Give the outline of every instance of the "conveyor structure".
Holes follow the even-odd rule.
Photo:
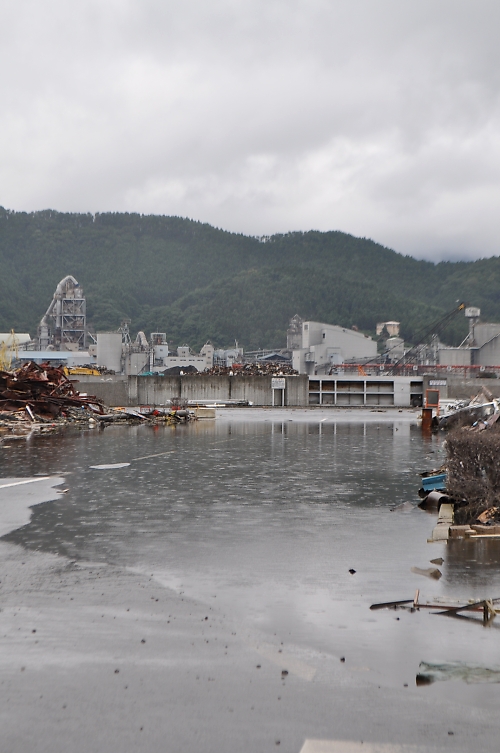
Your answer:
[[[57,286],[51,302],[38,327],[38,346],[40,350],[46,350],[52,348],[56,350],[84,350],[86,346],[87,333],[86,316],[86,300],[83,294],[83,290],[76,279],[69,274],[61,280]]]

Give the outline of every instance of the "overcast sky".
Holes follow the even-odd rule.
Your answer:
[[[475,258],[499,254],[500,186],[500,43],[500,2],[496,0],[82,0],[1,0],[0,53],[0,205],[17,210],[53,209],[83,212],[122,211],[188,216],[233,231],[262,235],[291,230],[337,229],[376,240],[403,253],[426,258]]]

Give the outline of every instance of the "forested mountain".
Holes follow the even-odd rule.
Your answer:
[[[227,232],[196,221],[174,217],[131,214],[67,214],[49,210],[32,213],[14,212],[0,208],[0,330],[36,331],[36,327],[49,304],[58,281],[68,273],[76,277],[86,293],[89,324],[96,330],[117,329],[122,318],[132,319],[131,330],[164,331],[173,344],[186,343],[197,349],[209,338],[216,346],[231,345],[236,338],[246,349],[285,346],[288,321],[296,313],[303,317],[360,329],[373,335],[376,322],[391,319],[401,320],[403,337],[412,342],[417,333],[463,300],[482,309],[483,319],[500,321],[500,259],[496,257],[475,262],[432,263],[403,256],[372,241],[337,232],[297,232],[260,239]],[[465,318],[459,315],[442,337],[457,344],[468,330]]]

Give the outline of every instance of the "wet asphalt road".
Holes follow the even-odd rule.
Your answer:
[[[44,554],[26,554],[10,544],[1,544],[2,576],[0,716],[2,733],[1,750],[7,753],[143,751],[176,753],[180,751],[246,752],[280,750],[298,753],[307,739],[364,741],[366,751],[369,743],[419,745],[418,750],[469,751],[480,742],[481,751],[497,751],[498,729],[497,715],[493,708],[480,710],[446,700],[446,692],[427,699],[413,687],[387,688],[365,682],[363,667],[353,667],[336,656],[304,651],[280,641],[255,643],[243,625],[232,622],[231,616],[166,590],[148,576],[93,564],[84,567]]]

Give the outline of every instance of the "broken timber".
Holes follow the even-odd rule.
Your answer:
[[[500,610],[495,609],[494,603],[500,601],[500,599],[496,599],[490,599],[473,602],[473,603],[456,607],[448,607],[443,611],[435,613],[446,616],[461,616],[459,613],[466,611],[483,611],[483,625],[494,619],[500,612]]]
[[[483,625],[489,625],[500,612],[500,608],[496,608],[494,605],[500,602],[500,598],[481,600],[459,605],[448,605],[440,603],[423,603],[419,602],[419,590],[417,589],[414,599],[410,599],[371,604],[370,610],[386,609],[408,608],[411,604],[411,611],[423,609],[442,610],[433,614],[436,614],[453,617],[465,617],[461,612],[482,612],[483,616]]]

